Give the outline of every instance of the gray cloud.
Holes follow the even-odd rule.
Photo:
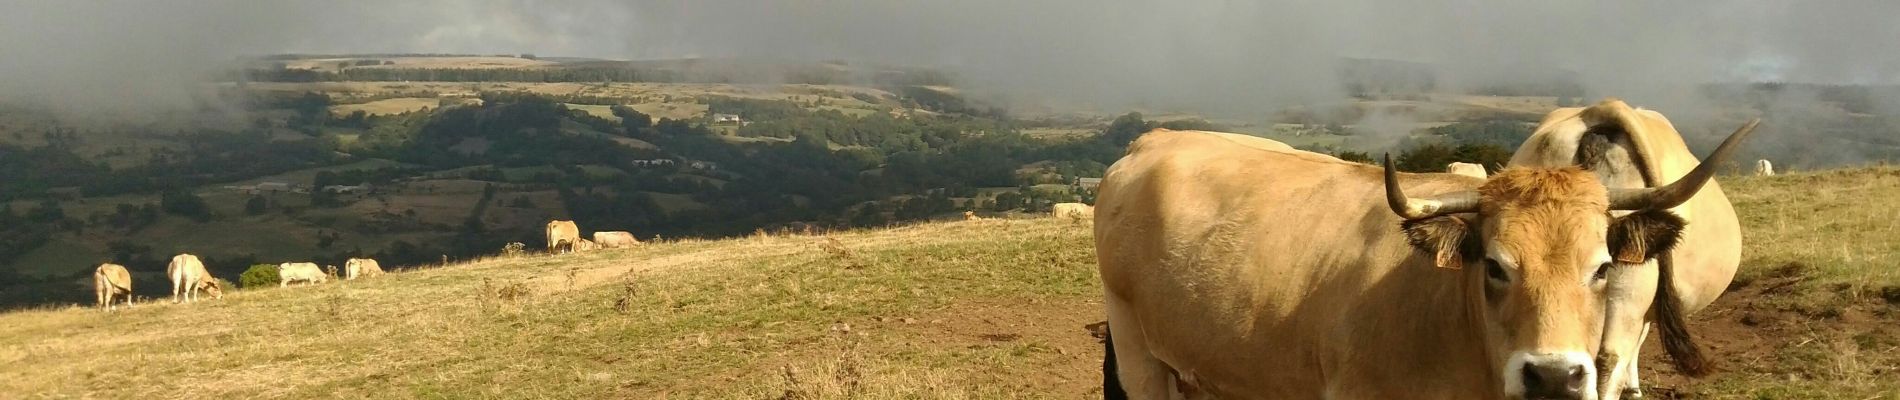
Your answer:
[[[1392,58],[1441,65],[1446,84],[1471,87],[1520,77],[1526,70],[1573,70],[1593,95],[1618,95],[1640,104],[1691,104],[1687,84],[1724,80],[1775,80],[1840,83],[1895,83],[1900,80],[1900,25],[1889,20],[1900,13],[1900,2],[1860,1],[1787,3],[1778,1],[1497,3],[1456,0],[1405,2],[1345,0],[1331,2],[998,0],[892,2],[864,0],[710,1],[573,1],[265,2],[224,0],[183,2],[14,2],[0,17],[0,96],[75,105],[133,108],[187,99],[195,82],[238,55],[284,52],[370,52],[525,53],[629,59],[685,57],[757,57],[790,60],[844,60],[941,67],[959,74],[977,91],[1027,102],[1054,101],[1111,110],[1140,107],[1254,114],[1288,104],[1339,98],[1341,93],[1333,73],[1338,57]]]

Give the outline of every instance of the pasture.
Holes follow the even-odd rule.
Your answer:
[[[44,397],[705,398],[1085,398],[1099,395],[1101,346],[1083,326],[1103,319],[1089,225],[1044,218],[920,224],[886,229],[654,243],[638,248],[567,255],[506,257],[403,271],[371,279],[304,287],[237,291],[220,300],[184,305],[147,301],[115,314],[75,306],[0,313],[0,392]],[[1718,303],[1691,317],[1691,328],[1717,363],[1715,376],[1694,381],[1675,374],[1655,346],[1645,350],[1645,389],[1651,398],[1896,398],[1900,393],[1900,277],[1891,266],[1900,254],[1900,220],[1889,199],[1900,198],[1900,168],[1882,166],[1757,178],[1724,177],[1722,182],[1742,218],[1746,247],[1738,281]]]

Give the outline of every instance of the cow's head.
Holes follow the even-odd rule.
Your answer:
[[[215,279],[207,278],[201,281],[201,289],[206,293],[211,295],[215,299],[221,299],[222,293],[221,284]]]
[[[1402,226],[1412,246],[1432,256],[1432,262],[1439,267],[1464,270],[1468,314],[1483,334],[1487,352],[1504,394],[1510,398],[1596,399],[1597,389],[1595,358],[1603,328],[1606,279],[1614,267],[1639,265],[1672,247],[1678,238],[1685,222],[1666,210],[1692,198],[1755,125],[1752,121],[1734,133],[1702,164],[1681,179],[1666,186],[1646,189],[1606,189],[1594,174],[1572,167],[1553,169],[1512,168],[1494,176],[1476,190],[1449,193],[1430,198],[1414,198],[1404,195],[1388,155],[1385,170],[1386,196],[1391,209],[1406,220]],[[1612,217],[1611,210],[1637,211],[1621,217]]]

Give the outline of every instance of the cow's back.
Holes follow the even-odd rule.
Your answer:
[[[1223,136],[1177,132],[1144,135],[1106,174],[1096,205],[1095,232],[1101,275],[1111,303],[1127,305],[1156,357],[1205,381],[1241,386],[1209,387],[1216,394],[1244,398],[1316,398],[1329,394],[1328,384],[1355,380],[1388,379],[1400,382],[1420,377],[1376,377],[1382,370],[1364,368],[1359,353],[1385,353],[1419,368],[1456,369],[1439,363],[1459,358],[1405,354],[1416,349],[1399,343],[1435,338],[1383,338],[1395,332],[1421,331],[1419,322],[1400,319],[1404,312],[1446,316],[1456,309],[1403,309],[1427,306],[1457,285],[1431,285],[1457,275],[1417,263],[1398,230],[1399,219],[1385,207],[1377,169],[1313,153],[1240,143]],[[1477,179],[1441,174],[1435,181],[1407,187],[1408,192],[1426,195],[1477,186]],[[1480,379],[1448,372],[1432,379],[1452,381]],[[1455,335],[1456,327],[1440,327],[1441,335]]]
[[[108,288],[120,291],[130,292],[131,288],[131,281],[129,271],[124,267],[120,265],[108,263],[104,263],[97,268],[95,272],[95,285],[104,288]]]
[[[620,231],[603,231],[594,233],[593,237],[594,242],[600,246],[606,248],[618,248],[634,246],[638,244],[637,240],[630,232]]]
[[[201,260],[194,255],[188,254],[181,254],[174,257],[167,267],[167,276],[176,284],[195,283],[208,274]]]

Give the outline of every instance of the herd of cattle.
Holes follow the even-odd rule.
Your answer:
[[[577,224],[570,220],[553,220],[546,225],[547,250],[551,254],[582,252],[601,249],[629,248],[642,244],[628,231],[594,231],[592,239],[582,238]],[[172,296],[174,303],[195,301],[201,292],[221,299],[223,289],[220,283],[210,275],[199,258],[191,254],[179,254],[172,259],[167,268],[167,275],[173,284]],[[102,309],[115,310],[119,304],[130,305],[132,298],[132,283],[130,273],[124,266],[107,262],[97,266],[94,276],[95,304]],[[302,283],[306,285],[326,283],[334,273],[334,266],[329,272],[310,262],[287,262],[278,265],[279,287],[285,287],[293,283]],[[377,260],[364,258],[351,258],[346,261],[342,278],[348,280],[380,274],[384,272]],[[1061,203],[1055,205],[1054,215],[1080,220],[1092,217],[1092,207],[1081,203]],[[969,211],[964,214],[966,220],[980,219]]]
[[[171,295],[174,302],[189,302],[197,300],[200,293],[208,294],[215,298],[222,298],[222,284],[211,275],[197,256],[188,253],[174,256],[167,266],[166,275],[172,283]],[[94,277],[94,290],[96,306],[108,310],[115,310],[120,303],[129,306],[132,300],[132,282],[130,273],[124,266],[107,262],[96,267]],[[325,283],[331,275],[310,262],[289,262],[278,265],[279,286],[283,287],[293,282],[312,284]],[[382,274],[382,269],[376,259],[352,258],[347,260],[343,279],[347,280]]]
[[[172,284],[171,296],[174,303],[196,301],[201,292],[220,299],[224,289],[218,280],[214,279],[197,256],[190,254],[178,254],[169,262],[166,274]],[[556,253],[630,247],[640,244],[631,233],[623,231],[594,232],[593,240],[580,238],[577,226],[573,221],[556,220],[546,225],[549,253]],[[94,277],[95,304],[102,309],[114,310],[121,304],[129,306],[132,300],[132,285],[131,274],[124,266],[107,262],[96,267]],[[293,283],[308,285],[327,283],[336,272],[334,265],[326,269],[310,262],[288,262],[277,265],[279,287],[285,287]],[[383,274],[384,270],[376,259],[352,258],[346,261],[342,273],[342,279],[347,280]]]
[[[636,246],[641,243],[629,232],[623,231],[599,231],[594,233],[592,240],[580,237],[580,230],[575,222],[568,220],[553,220],[546,225],[546,239],[548,253],[556,254],[588,251],[602,249],[625,248]]]
[[[1664,115],[1610,98],[1590,107],[1562,108],[1549,113],[1503,169],[1485,175],[1483,168],[1453,164],[1446,173],[1397,173],[1388,159],[1384,167],[1350,162],[1251,136],[1213,132],[1156,130],[1141,136],[1107,172],[1097,196],[1094,235],[1107,316],[1103,379],[1105,398],[1260,398],[1614,399],[1642,397],[1637,363],[1640,344],[1654,329],[1678,371],[1699,377],[1711,370],[1686,328],[1683,316],[1709,306],[1735,276],[1742,246],[1738,218],[1713,176],[1758,123],[1751,120],[1699,161]],[[1757,163],[1757,175],[1773,174],[1766,160]]]

